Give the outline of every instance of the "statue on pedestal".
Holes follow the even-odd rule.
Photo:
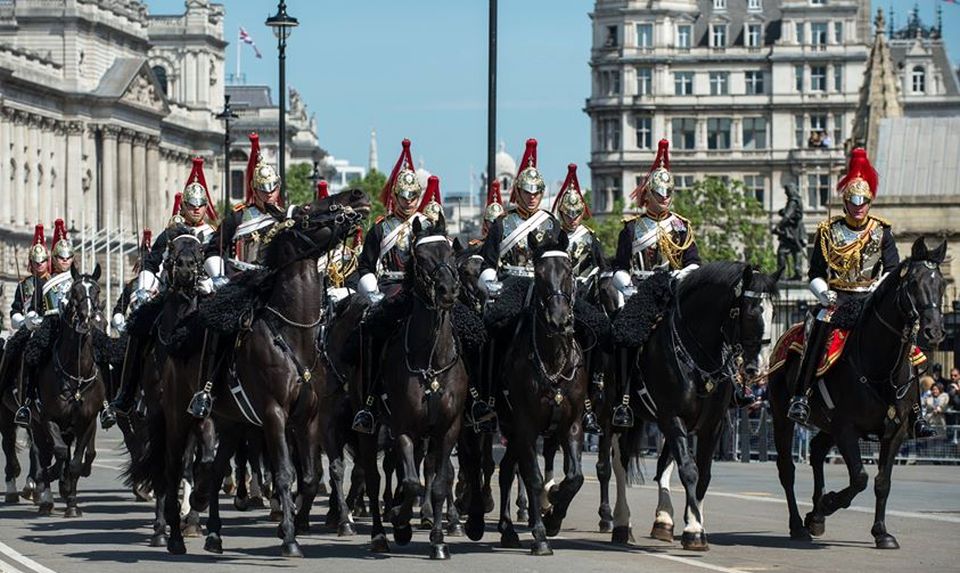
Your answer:
[[[786,205],[778,211],[781,219],[772,233],[779,238],[777,256],[778,272],[792,280],[801,280],[803,263],[807,245],[807,238],[803,223],[803,208],[799,192],[794,183],[785,183],[784,188],[787,199]],[[789,258],[792,259],[792,272],[788,273],[784,272],[787,268]]]

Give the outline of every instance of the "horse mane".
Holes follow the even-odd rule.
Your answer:
[[[703,288],[718,288],[728,289],[735,285],[743,276],[744,271],[747,265],[742,262],[734,262],[723,261],[706,263],[692,272],[680,282],[678,294],[681,298]],[[752,284],[742,286],[752,290],[776,296],[778,292],[776,281],[772,277],[757,270],[752,275]]]
[[[441,236],[446,237],[446,230],[445,225],[433,224],[422,228],[420,233],[416,233],[411,237],[410,252],[410,259],[404,266],[404,277],[403,282],[404,290],[410,293],[414,292],[415,280],[413,272],[414,265],[410,264],[414,255],[413,251],[418,240],[431,236]]]

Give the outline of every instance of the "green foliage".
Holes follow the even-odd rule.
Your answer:
[[[353,187],[363,190],[367,195],[371,203],[371,212],[366,225],[365,231],[369,229],[379,217],[384,215],[386,212],[384,205],[380,200],[380,194],[386,182],[386,175],[376,170],[370,170],[364,178],[356,182]]]
[[[622,198],[615,199],[613,208],[610,213],[592,218],[584,223],[586,226],[594,231],[603,248],[604,255],[609,258],[615,256],[619,234],[623,227],[622,221],[622,217],[624,209],[624,202]],[[585,200],[590,201],[590,192],[586,194]]]
[[[776,257],[767,223],[767,214],[760,202],[747,192],[741,180],[726,184],[720,179],[712,177],[696,182],[691,189],[675,192],[672,209],[690,220],[695,233],[695,238],[701,258],[705,261],[745,261],[759,266],[765,273],[776,270]]]
[[[315,186],[311,178],[313,170],[312,165],[305,163],[299,163],[286,169],[286,176],[285,189],[287,196],[287,201],[292,204],[296,204],[300,205],[312,202],[315,197]]]
[[[312,171],[312,166],[305,164],[298,164],[287,170],[288,175],[286,189],[291,203],[301,204],[313,201],[315,194],[315,185],[311,179]],[[365,177],[355,183],[352,187],[361,189],[366,192],[371,202],[371,213],[366,226],[366,231],[381,216],[385,214],[385,208],[379,197],[387,177],[381,172],[374,170],[367,173]]]

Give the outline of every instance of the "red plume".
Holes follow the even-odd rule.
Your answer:
[[[878,174],[871,164],[867,156],[866,149],[858,147],[852,150],[846,174],[838,183],[837,190],[841,192],[847,185],[851,181],[859,177],[863,179],[868,183],[871,193],[872,198],[876,198],[878,190]]]
[[[537,167],[537,139],[530,138],[526,142],[525,150],[520,163],[518,167],[518,171],[515,180],[519,178],[519,174],[529,167]],[[510,201],[516,203],[516,185],[513,186],[515,187],[511,190]]]
[[[245,192],[244,203],[248,205],[253,204],[255,195],[252,184],[253,175],[260,155],[259,135],[255,132],[253,132],[248,135],[251,146],[248,162],[245,174]]]
[[[65,224],[62,218],[55,219],[55,227],[52,245],[56,245],[60,241],[68,238],[67,235]]]
[[[500,204],[502,205],[501,189],[501,185],[499,180],[494,179],[489,187],[487,195],[486,206],[488,206],[494,203]]]
[[[192,170],[185,187],[194,181],[194,177],[199,182],[204,189],[207,202],[206,211],[208,219],[212,222],[216,222],[218,218],[215,205],[212,199],[207,186],[203,169],[203,157],[194,157]]]
[[[46,243],[45,239],[44,228],[42,224],[35,225],[35,230],[33,240],[31,246],[39,244],[43,245],[46,249]]]
[[[427,187],[425,193],[424,193],[417,211],[422,213],[427,205],[433,200],[442,205],[440,190],[440,180],[438,176],[432,175],[428,178]]]
[[[329,193],[328,184],[326,180],[321,180],[317,182],[316,191],[316,200],[324,199],[329,197]]]
[[[144,228],[142,232],[141,248],[148,250],[152,247],[152,231],[148,228]]]
[[[363,240],[363,231],[362,227],[358,226],[355,231],[353,239],[353,246],[356,247],[362,244]]]
[[[181,192],[177,192],[174,198],[174,202],[172,216],[178,216],[182,207],[183,195]]]
[[[405,165],[411,170],[415,169],[410,150],[411,143],[409,139],[402,139],[402,151],[381,193],[381,200],[385,207],[388,214],[393,211],[393,198],[392,189],[401,170]]]
[[[658,144],[658,149],[656,157],[646,176],[640,184],[635,188],[631,194],[631,199],[638,199],[643,189],[646,185],[651,174],[659,167],[670,170],[669,149],[669,141],[666,139],[661,139]]]
[[[579,195],[585,206],[583,218],[588,219],[592,216],[589,207],[583,197],[577,175],[577,165],[571,162],[568,166],[568,173],[553,204],[553,212],[557,213],[562,200],[566,193],[575,193]]]

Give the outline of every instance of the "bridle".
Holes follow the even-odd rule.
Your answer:
[[[307,249],[295,260],[287,262],[285,266],[307,257],[318,256],[325,251],[308,233],[317,227],[327,227],[332,222],[336,230],[342,229],[346,224],[352,228],[359,224],[362,219],[363,215],[352,208],[338,203],[331,203],[326,210],[320,210],[318,214],[308,206],[300,207],[291,206],[283,218],[272,214],[277,221],[266,233],[263,240],[263,246],[268,247],[281,233],[290,233],[296,241],[306,245]]]
[[[537,337],[538,323],[547,326],[545,316],[548,302],[554,298],[558,298],[567,303],[570,314],[570,324],[573,324],[574,291],[572,279],[568,293],[563,288],[563,284],[559,287],[553,287],[547,292],[545,297],[538,297],[536,305],[532,310],[531,333],[532,361],[540,377],[554,387],[562,383],[569,382],[574,379],[580,364],[571,359],[572,352],[562,352],[562,360],[554,372],[550,372],[541,354]],[[579,350],[579,344],[568,328],[557,331],[547,328],[546,337],[551,338],[562,336],[568,337],[573,344],[572,350]],[[545,251],[537,259],[537,264],[545,258],[561,258],[569,262],[571,259],[565,251]],[[563,400],[560,390],[556,388],[558,399],[558,404]],[[577,351],[577,356],[583,354]],[[567,376],[563,373],[568,370]]]
[[[187,290],[179,290],[181,285],[177,279],[173,266],[174,262],[173,252],[174,246],[177,241],[185,240],[194,241],[198,246],[202,248],[202,243],[200,239],[191,233],[184,233],[175,237],[169,242],[167,247],[168,255],[164,263],[164,265],[171,289],[179,294],[189,297],[193,295],[202,275],[203,269],[203,255],[195,257],[194,262],[188,270],[191,274],[192,279],[185,286]]]
[[[573,325],[573,319],[575,295],[575,290],[571,276],[570,292],[566,292],[563,288],[565,284],[554,288],[551,284],[551,289],[546,292],[546,296],[537,298],[536,306],[534,311],[535,319],[535,323],[539,321],[546,325],[545,315],[549,301],[555,298],[558,298],[567,303],[569,310],[569,324]],[[571,261],[569,256],[565,251],[551,250],[543,253],[537,259],[538,263],[546,258],[559,258]],[[554,331],[548,329],[547,336],[551,338],[556,336],[571,334],[567,331]]]
[[[53,354],[54,361],[53,365],[60,381],[60,397],[69,403],[82,401],[82,395],[90,388],[99,376],[99,368],[94,360],[91,371],[88,375],[80,374],[82,352],[83,346],[94,330],[89,325],[89,320],[94,320],[101,312],[101,305],[96,301],[91,293],[93,287],[97,287],[96,282],[82,275],[77,282],[84,290],[83,301],[86,305],[89,314],[85,315],[82,321],[78,320],[74,307],[75,302],[71,297],[66,306],[66,314],[69,320],[65,321],[67,326],[78,335],[76,352],[77,358],[77,374],[73,374],[67,371],[60,358],[60,344],[59,339],[54,343]]]
[[[431,310],[438,310],[437,297],[437,286],[443,278],[441,274],[446,272],[453,281],[455,292],[455,299],[459,294],[460,285],[458,273],[446,258],[434,265],[432,269],[427,270],[418,257],[416,250],[418,246],[432,242],[448,242],[444,235],[429,235],[416,241],[411,259],[413,267],[414,292],[416,296],[420,298],[427,308]],[[438,309],[444,312],[450,309]]]

